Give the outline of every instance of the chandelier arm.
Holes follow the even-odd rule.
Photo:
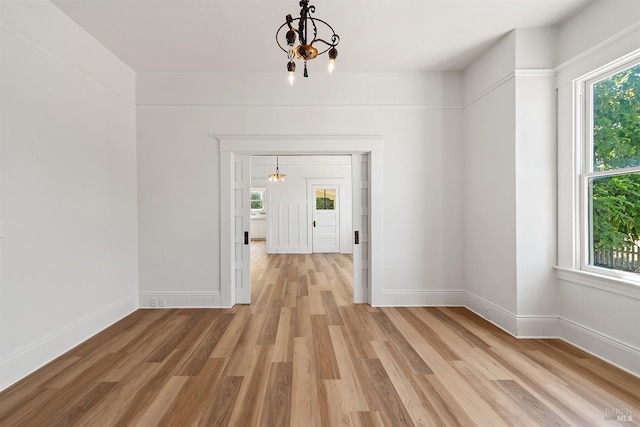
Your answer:
[[[327,47],[326,49],[322,50],[318,50],[318,56],[323,54],[338,45],[339,41],[339,36],[335,35],[331,37],[336,39],[338,41],[334,43],[330,43],[322,39],[317,39],[313,42],[320,42],[324,43]]]
[[[332,26],[325,21],[321,19],[317,18],[313,18],[314,21],[320,22],[326,26],[333,33],[331,37],[332,42],[330,43],[323,39],[315,39],[311,44],[315,43],[317,41],[321,41],[326,45],[330,47],[335,47],[340,43],[340,38],[335,32]],[[276,32],[276,40],[277,44],[283,52],[287,53],[288,49],[283,46],[280,42],[278,37],[280,32],[285,26],[290,25],[294,22],[300,20],[300,18],[293,18],[290,22],[286,22],[280,26]],[[298,29],[292,28],[298,34],[301,39],[300,34]],[[326,52],[328,49],[318,53],[319,55]]]
[[[332,26],[325,21],[321,19],[317,18],[313,18],[314,21],[317,21],[322,23],[327,26],[332,33],[333,34],[331,38],[334,42],[333,46],[337,46],[340,40],[340,38],[336,33]]]
[[[323,50],[318,50],[318,52],[317,56],[319,56],[325,53],[333,47],[335,46],[328,43],[321,39],[317,39],[316,42],[322,42],[326,44],[327,46],[327,48]]]
[[[336,43],[332,43],[328,42],[323,39],[315,39],[314,42],[312,44],[316,42],[320,42],[325,44],[326,45],[330,47],[334,47],[338,44]]]
[[[313,38],[309,45],[314,45],[312,44],[316,41],[318,32],[317,27],[315,22],[315,18],[314,18],[310,16],[309,17],[308,19],[310,20],[313,27]]]

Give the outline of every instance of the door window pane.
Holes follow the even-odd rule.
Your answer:
[[[316,189],[316,210],[335,210],[336,190],[334,189]]]

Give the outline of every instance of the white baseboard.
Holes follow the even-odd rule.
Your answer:
[[[559,338],[640,378],[640,349],[570,320],[551,316],[518,316],[478,296],[463,290],[438,290],[406,291],[382,291],[384,306],[464,306],[517,338]],[[189,307],[210,308],[222,308],[219,291],[208,292],[146,292],[131,295],[41,340],[10,355],[0,362],[0,391],[4,389],[67,351],[131,313],[138,308],[151,308],[151,297],[165,298],[165,308],[185,308]]]
[[[519,338],[559,338],[558,321],[558,317],[546,315],[534,316],[519,316],[474,294],[469,292],[465,292],[466,299],[464,306],[478,315],[484,318],[513,336]]]
[[[382,290],[382,303],[375,306],[386,307],[438,306],[460,306],[464,305],[464,295],[465,291],[461,290],[395,290],[391,291],[387,290]]]
[[[465,299],[462,305],[477,314],[513,336],[517,336],[518,324],[518,319],[516,315],[507,310],[484,299],[472,293],[465,291]]]
[[[221,305],[221,295],[219,291],[212,291],[208,292],[204,291],[196,292],[177,292],[155,291],[148,291],[139,293],[139,304],[140,308],[226,308]],[[156,298],[156,306],[152,306],[152,298]]]
[[[553,316],[518,316],[474,294],[464,290],[453,290],[449,291],[439,290],[418,290],[392,291],[382,290],[384,303],[377,306],[399,307],[406,306],[463,306],[514,336],[519,338],[558,337],[558,318]]]
[[[84,341],[125,317],[138,309],[137,294],[132,294],[82,319],[43,338],[38,341],[15,352],[0,361],[0,392],[6,388],[63,354]]]
[[[560,337],[565,341],[609,363],[640,378],[640,349],[609,336],[601,333],[590,328],[567,319],[561,318],[559,321]],[[630,324],[629,327],[639,327]]]
[[[559,320],[558,316],[544,315],[539,316],[517,316],[517,332],[516,336],[519,338],[526,338],[531,339],[540,338],[544,339],[555,338],[560,338],[559,324]]]
[[[267,247],[266,252],[268,254],[308,254],[312,253],[311,248],[309,247]]]
[[[640,349],[639,349],[607,335],[567,319],[556,316],[518,316],[469,292],[465,292],[466,301],[464,306],[512,335],[520,339],[529,339],[533,338],[550,339],[558,338],[634,375],[640,377]]]

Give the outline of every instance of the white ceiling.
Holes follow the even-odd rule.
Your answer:
[[[213,72],[220,73],[276,73],[286,70],[286,55],[275,44],[275,33],[287,14],[299,15],[299,0],[53,0],[51,1],[135,71]],[[310,0],[316,7],[315,17],[328,21],[341,38],[337,69],[343,72],[405,72],[435,70],[460,70],[481,51],[513,28],[537,27],[557,24],[593,0]],[[325,54],[313,62],[321,61],[323,69],[326,59]],[[309,64],[311,72],[321,64]]]

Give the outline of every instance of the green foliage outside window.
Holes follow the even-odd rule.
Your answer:
[[[316,209],[319,210],[334,210],[335,208],[335,201],[328,198],[316,198]]]
[[[596,83],[593,88],[593,114],[594,122],[593,127],[594,149],[594,171],[600,171],[635,166],[640,166],[640,65],[635,66]]]
[[[598,82],[593,87],[593,168],[594,172],[640,166],[640,64]],[[633,249],[640,240],[640,173],[635,172],[596,178],[591,180],[592,243],[594,251],[616,249],[620,248]]]
[[[253,210],[262,210],[264,206],[263,203],[263,192],[259,192],[255,191],[257,192],[251,192],[250,204],[250,208]]]
[[[618,248],[635,246],[640,239],[640,174],[621,175],[594,179],[592,183],[593,205],[593,219],[594,249]]]

